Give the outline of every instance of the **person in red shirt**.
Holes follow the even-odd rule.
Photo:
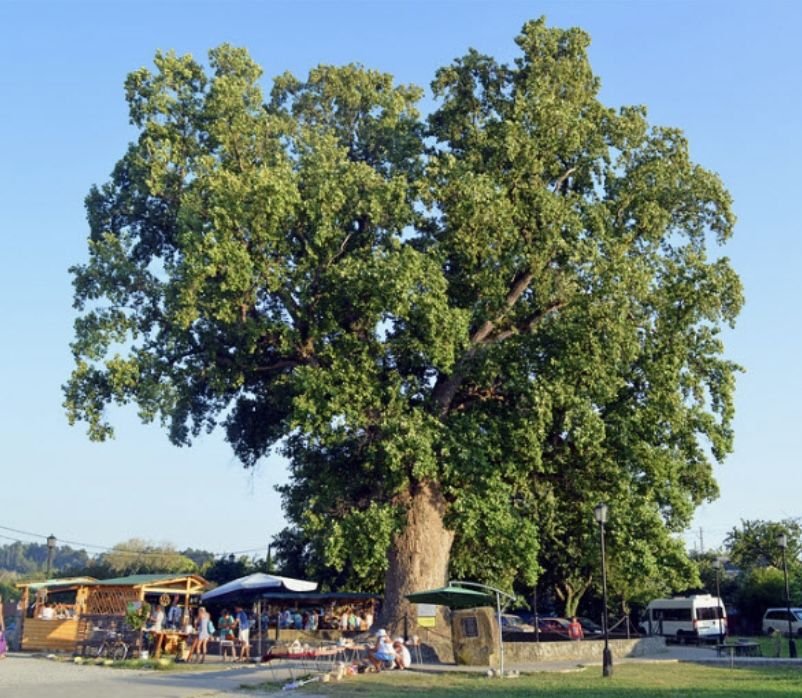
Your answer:
[[[581,625],[575,616],[572,617],[568,626],[568,632],[570,639],[575,640],[580,640],[584,638],[584,633]]]

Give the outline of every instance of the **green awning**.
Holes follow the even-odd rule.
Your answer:
[[[444,587],[407,594],[406,598],[413,603],[443,605],[453,609],[469,608],[483,606],[496,606],[496,599],[494,594],[486,593],[480,590],[450,585]]]

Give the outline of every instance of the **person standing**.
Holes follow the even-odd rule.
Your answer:
[[[3,607],[3,599],[0,594],[0,659],[5,658],[7,651],[7,640],[5,634],[4,612]]]
[[[577,618],[578,617],[573,616],[570,621],[568,627],[568,632],[570,639],[575,640],[579,640],[583,639],[584,635],[583,629]]]
[[[183,610],[180,605],[179,596],[175,595],[172,600],[172,602],[167,611],[167,627],[171,629],[177,629],[180,627],[183,614]]]
[[[241,645],[240,656],[240,660],[243,661],[250,658],[250,644],[249,640],[250,620],[248,615],[241,606],[235,607],[235,619],[238,630],[238,638]]]
[[[198,610],[195,626],[197,633],[187,661],[191,661],[195,653],[198,653],[200,663],[205,663],[208,641],[211,635],[210,628],[210,615],[202,605]]]
[[[236,653],[233,646],[234,636],[234,630],[237,623],[227,608],[223,610],[218,620],[217,628],[221,645],[221,656],[225,659],[225,651],[226,647],[231,648],[231,655],[232,659],[236,659]],[[225,642],[230,642],[230,645],[224,645]]]

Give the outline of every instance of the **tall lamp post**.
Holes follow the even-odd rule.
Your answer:
[[[47,579],[50,579],[51,573],[52,564],[52,560],[57,541],[56,537],[52,533],[46,540],[48,552],[47,555]]]
[[[720,574],[722,566],[721,558],[716,558],[712,564],[716,573],[716,586],[717,608],[717,613],[719,630],[717,644],[721,644],[723,640],[722,621],[722,608],[717,604],[723,604],[720,592]]]
[[[612,677],[613,669],[612,655],[609,646],[608,608],[606,571],[605,538],[604,528],[608,515],[608,507],[606,503],[599,503],[594,509],[594,517],[600,528],[600,541],[602,573],[603,604],[602,623],[604,638],[603,663],[603,677]]]
[[[789,641],[789,657],[796,658],[797,656],[796,644],[793,635],[792,620],[788,574],[787,570],[786,551],[788,540],[785,533],[778,535],[777,542],[782,550],[783,569],[784,573],[785,591],[787,610]]]

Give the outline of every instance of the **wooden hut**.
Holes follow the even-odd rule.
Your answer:
[[[87,640],[93,629],[120,626],[131,604],[146,602],[167,606],[171,598],[177,595],[186,609],[190,607],[190,599],[199,597],[210,585],[202,576],[191,574],[162,573],[134,575],[103,580],[80,578],[72,580],[49,580],[49,582],[17,585],[23,589],[23,609],[31,608],[31,592],[36,595],[32,610],[31,617],[24,617],[21,638],[21,650],[45,650],[74,651]],[[65,598],[71,591],[74,595],[74,602],[62,604],[61,612],[53,619],[37,618],[39,609],[46,599]]]
[[[23,590],[21,605],[23,617],[19,636],[21,649],[38,650],[67,651],[74,648],[78,632],[79,620],[85,609],[86,600],[90,590],[97,580],[90,577],[77,577],[16,585]],[[50,598],[58,609],[54,610],[55,618],[46,620],[38,617],[43,606],[47,603]]]

